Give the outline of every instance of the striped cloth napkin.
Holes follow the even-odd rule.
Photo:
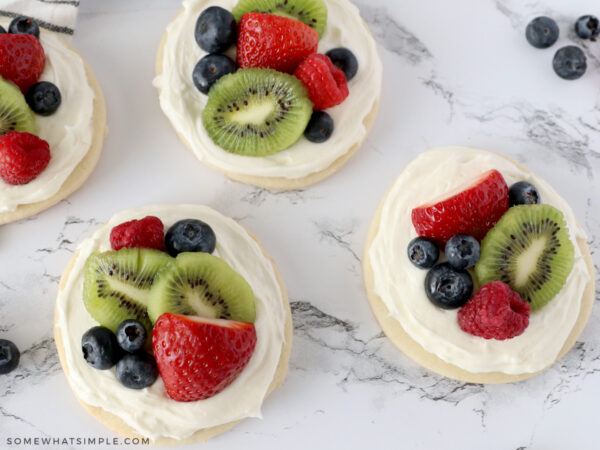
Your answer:
[[[0,20],[6,18],[9,20],[17,16],[23,15],[35,19],[41,28],[67,35],[73,35],[77,17],[77,13],[80,1],[78,0],[0,0]]]

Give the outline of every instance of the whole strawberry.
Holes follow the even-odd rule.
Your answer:
[[[276,15],[259,13],[247,13],[242,16],[238,28],[237,55],[237,63],[240,68],[256,67],[261,68],[270,68],[281,72],[292,73],[305,58],[318,50],[319,36],[315,30],[301,22],[296,20]]]
[[[37,83],[43,71],[45,64],[45,54],[42,46],[37,38],[32,35],[26,34],[0,34],[0,76],[15,83],[21,90],[25,94],[33,84]]]
[[[164,236],[164,226],[162,222],[158,217],[152,216],[148,216],[138,220],[132,220],[121,224],[115,227],[111,230],[110,239],[112,250],[118,250],[122,248],[148,248],[165,251]]]
[[[320,54],[312,54],[295,70],[294,75],[301,80],[307,89],[315,110],[323,110],[337,105],[343,102],[349,94],[346,77],[343,71],[334,65],[328,56]]]
[[[30,133],[14,131],[0,136],[0,177],[7,183],[13,185],[20,185],[27,184],[38,176],[47,166],[51,157],[49,146],[47,142]]]

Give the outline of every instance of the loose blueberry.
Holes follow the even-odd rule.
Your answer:
[[[327,141],[333,133],[334,127],[334,121],[328,113],[321,111],[313,111],[311,118],[304,132],[306,139],[314,143],[321,143]]]
[[[211,54],[202,58],[194,67],[192,76],[194,84],[199,91],[207,95],[210,89],[219,79],[225,75],[236,72],[236,65],[228,56],[217,54]]]
[[[358,61],[354,54],[350,50],[346,48],[340,47],[328,51],[326,54],[331,60],[334,65],[343,71],[346,76],[347,80],[349,81],[355,76],[358,71]]]
[[[427,274],[425,280],[425,285],[426,295],[433,304],[444,309],[454,309],[462,306],[470,299],[473,289],[473,283],[470,274],[464,270],[456,270],[448,263],[442,263],[433,267]]]
[[[195,38],[200,47],[208,53],[217,53],[225,51],[235,42],[237,32],[235,19],[231,12],[221,7],[212,6],[203,11],[200,15],[196,23],[195,30]]]
[[[199,220],[193,219],[186,219],[177,222],[168,230],[165,236],[165,245],[168,253],[174,257],[183,252],[201,252],[212,253],[216,245],[216,237],[211,227],[207,224]]]
[[[126,387],[132,389],[142,389],[150,386],[154,383],[158,376],[158,369],[154,358],[148,354],[143,352],[131,354],[127,354],[116,364],[116,378]]]
[[[83,356],[87,363],[96,369],[103,370],[109,369],[117,363],[121,355],[121,352],[114,333],[106,327],[97,326],[88,330],[82,337],[82,348]]]
[[[6,31],[1,25],[0,28],[0,34],[6,33]]]
[[[408,256],[411,262],[416,266],[423,269],[428,269],[434,266],[439,257],[439,250],[436,244],[432,241],[421,237],[417,237],[410,242],[407,249]]]
[[[61,103],[61,95],[59,89],[52,83],[43,81],[33,85],[28,91],[25,98],[30,108],[37,114],[44,116],[52,115],[57,110]]]
[[[28,17],[24,16],[19,16],[12,20],[9,25],[8,32],[12,34],[29,34],[39,38],[40,32],[39,26],[36,21]]]
[[[587,68],[587,64],[585,54],[579,47],[573,46],[565,46],[557,51],[553,60],[553,68],[557,75],[566,80],[574,80],[580,78],[585,72]]]
[[[526,37],[529,43],[534,47],[542,49],[550,47],[558,40],[559,34],[559,28],[555,21],[548,17],[542,16],[534,19],[526,26]]]
[[[122,322],[117,328],[116,333],[117,342],[122,349],[130,353],[136,352],[142,348],[146,342],[148,334],[143,325],[139,322],[133,319],[129,319]]]
[[[538,204],[541,203],[541,197],[536,187],[530,183],[525,181],[521,181],[512,185],[509,189],[509,206]]]
[[[20,358],[20,353],[18,349],[14,343],[8,340],[0,339],[0,374],[6,374],[14,370],[18,365]]]
[[[480,244],[474,237],[467,235],[456,235],[446,242],[445,253],[447,259],[451,266],[458,270],[474,267],[480,257]]]
[[[598,18],[594,16],[588,15],[584,15],[577,20],[575,24],[575,29],[576,33],[580,38],[585,39],[590,39],[594,42],[596,37],[600,34],[600,22]]]

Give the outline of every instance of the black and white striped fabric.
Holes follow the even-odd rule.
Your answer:
[[[41,28],[68,35],[73,35],[77,17],[77,13],[80,1],[78,0],[0,0],[0,20],[5,18],[9,20],[17,16],[23,15],[35,19]]]

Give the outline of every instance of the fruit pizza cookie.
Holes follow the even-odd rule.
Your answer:
[[[299,189],[321,181],[334,173],[356,152],[366,137],[375,118],[381,91],[382,66],[375,43],[357,8],[346,0],[184,0],[183,10],[168,26],[158,52],[155,85],[159,90],[160,105],[179,136],[201,161],[238,181],[276,190]]]
[[[364,253],[364,272],[368,296],[375,315],[387,336],[405,353],[423,366],[451,378],[478,383],[502,383],[528,378],[548,368],[571,348],[582,331],[590,315],[594,296],[594,273],[585,235],[568,203],[546,182],[526,168],[502,155],[472,148],[452,147],[431,150],[420,155],[403,170],[384,198],[372,223]]]
[[[78,52],[58,35],[48,32],[41,32],[36,22],[25,17],[18,17],[8,24],[0,24],[0,224],[16,221],[38,213],[57,203],[79,188],[92,172],[98,160],[106,131],[106,114],[103,96],[94,74]]]
[[[82,243],[62,277],[57,298],[55,316],[55,335],[61,363],[73,392],[87,410],[113,431],[125,436],[150,438],[155,444],[183,444],[207,439],[228,429],[244,418],[261,416],[261,407],[267,395],[282,383],[287,370],[292,338],[291,314],[285,287],[277,269],[256,239],[239,224],[207,207],[188,205],[164,205],[139,208],[119,213]]]

